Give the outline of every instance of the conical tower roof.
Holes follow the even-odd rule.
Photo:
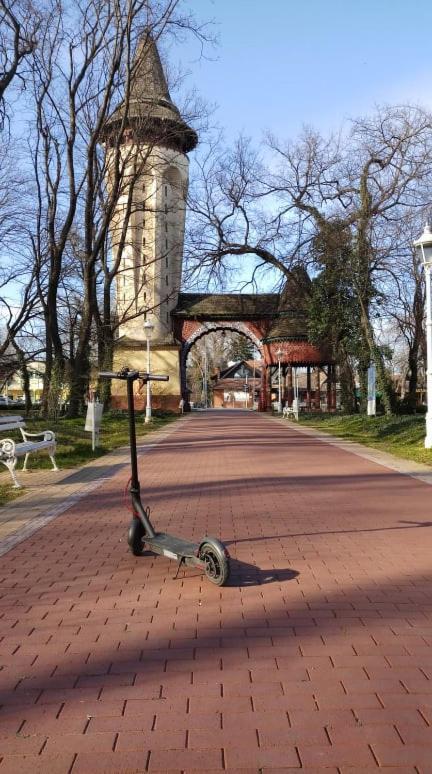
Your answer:
[[[166,104],[166,107],[178,115],[178,110],[172,102],[159,54],[155,41],[150,35],[145,35],[138,44],[134,59],[132,76],[131,81],[131,99],[138,102],[147,101],[156,103],[160,101]]]
[[[197,134],[182,118],[178,109],[172,101],[156,43],[149,33],[145,33],[137,46],[132,67],[129,105],[126,125],[132,128],[140,140],[168,146],[186,152],[193,150],[198,141]],[[120,123],[123,117],[126,106],[124,101],[115,111],[106,124],[111,134]]]

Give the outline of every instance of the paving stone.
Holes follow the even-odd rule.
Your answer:
[[[97,733],[75,734],[69,733],[56,736],[49,736],[46,746],[44,749],[47,754],[57,754],[65,752],[107,752],[113,750],[116,737],[114,733],[104,732],[106,733]]]
[[[225,757],[228,768],[232,768],[235,771],[240,771],[245,767],[255,765],[258,769],[262,769],[264,765],[277,768],[290,767],[291,770],[296,768],[300,769],[300,762],[296,747],[292,746],[264,747],[253,749],[238,745],[225,750]]]
[[[175,564],[148,554],[135,559],[127,550],[126,533],[130,516],[120,502],[128,474],[127,467],[119,467],[95,490],[88,489],[71,507],[3,555],[0,588],[0,771],[99,772],[230,772],[337,771],[341,774],[374,771],[381,767],[426,774],[432,758],[432,583],[430,576],[432,530],[424,525],[430,522],[430,491],[427,484],[276,420],[244,412],[210,412],[189,417],[140,459],[140,478],[158,527],[198,540],[206,533],[226,540],[232,557],[233,576],[229,587],[213,587],[193,569],[182,570],[174,582]],[[57,499],[81,490],[99,474],[87,470],[82,480],[55,484]],[[31,503],[30,490],[19,507]],[[95,519],[105,527],[95,534]]]
[[[56,755],[19,755],[15,756],[5,755],[0,764],[0,770],[1,774],[33,774],[65,774],[69,774],[73,764],[75,756],[68,753]]]
[[[149,752],[132,752],[90,753],[85,753],[79,752],[74,762],[73,769],[73,774],[97,774],[97,772],[111,772],[114,774],[138,774],[147,770],[147,761],[149,756]]]
[[[219,770],[223,770],[223,764],[222,751],[206,749],[208,750],[202,750],[166,749],[168,750],[157,750],[151,753],[148,770],[152,772],[155,771],[193,771],[206,772],[210,769]]]

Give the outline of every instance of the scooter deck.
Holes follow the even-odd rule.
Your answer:
[[[143,540],[150,549],[171,559],[180,559],[183,557],[196,557],[199,545],[165,533],[156,533],[155,537],[149,538],[144,536]]]

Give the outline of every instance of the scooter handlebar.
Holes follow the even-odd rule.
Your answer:
[[[167,375],[155,375],[150,373],[144,372],[139,372],[139,378],[146,381],[150,380],[153,381],[169,381],[169,376]]]
[[[135,370],[124,369],[118,372],[104,371],[99,372],[99,378],[117,379],[126,380],[130,379],[134,380],[139,378],[145,381],[169,381],[169,375],[157,375],[145,372],[139,372]]]
[[[113,378],[111,379],[117,378],[121,378],[118,373],[106,371],[102,372],[99,372],[98,375],[101,378]]]

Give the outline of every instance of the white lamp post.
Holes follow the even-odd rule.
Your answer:
[[[150,320],[146,320],[144,324],[144,329],[146,338],[147,346],[147,371],[149,375],[151,370],[150,351],[150,345],[151,335],[153,331],[154,326]],[[151,382],[147,380],[147,395],[146,404],[145,423],[151,422]]]
[[[432,319],[431,296],[431,280],[432,258],[432,232],[431,225],[427,223],[421,236],[414,242],[414,246],[419,250],[424,268],[425,272],[426,286],[426,328],[427,362],[426,368],[427,378],[427,402],[426,425],[426,434],[424,444],[425,448],[429,449],[432,448]]]
[[[207,351],[205,347],[204,352],[204,359],[203,382],[204,403],[204,407],[207,409],[208,407],[208,368]]]
[[[282,413],[283,408],[282,406],[281,373],[281,356],[283,355],[283,351],[279,348],[276,353],[278,360],[278,413]]]

